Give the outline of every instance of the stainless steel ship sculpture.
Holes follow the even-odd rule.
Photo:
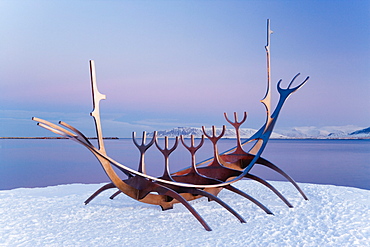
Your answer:
[[[168,137],[165,137],[165,145],[161,148],[155,131],[149,143],[146,142],[146,132],[143,132],[141,140],[137,142],[134,131],[132,136],[133,142],[140,152],[138,170],[131,169],[108,156],[104,144],[99,107],[100,101],[106,97],[100,93],[97,86],[94,61],[90,61],[90,67],[93,101],[93,110],[91,114],[95,121],[98,144],[98,148],[94,146],[85,135],[67,123],[60,121],[59,126],[42,119],[34,117],[33,119],[38,125],[55,133],[77,142],[89,149],[101,164],[111,182],[103,186],[88,198],[85,202],[86,205],[101,192],[113,188],[118,189],[110,198],[112,199],[121,192],[132,198],[144,203],[159,205],[164,210],[171,209],[175,203],[181,203],[190,211],[206,230],[211,231],[210,227],[194,208],[188,202],[201,197],[206,197],[211,201],[215,201],[235,216],[240,222],[245,223],[244,218],[217,196],[223,188],[231,191],[249,200],[268,214],[273,213],[261,203],[236,187],[232,184],[244,178],[252,179],[259,182],[269,188],[289,207],[293,207],[283,195],[267,181],[250,173],[251,168],[255,165],[262,165],[279,173],[292,183],[306,201],[308,198],[293,179],[279,168],[261,156],[270,137],[282,107],[289,96],[303,86],[308,81],[309,77],[297,86],[291,87],[299,73],[292,79],[287,88],[281,88],[281,79],[277,84],[277,89],[280,97],[274,110],[271,109],[270,55],[270,24],[268,19],[267,24],[267,43],[265,47],[267,55],[267,89],[265,97],[261,101],[266,109],[266,120],[264,125],[250,138],[242,142],[240,137],[239,128],[246,121],[247,115],[245,111],[240,122],[235,112],[233,121],[224,113],[225,119],[236,129],[236,146],[223,153],[219,153],[217,143],[224,134],[227,127],[223,126],[221,134],[216,135],[215,126],[212,126],[212,134],[207,134],[203,125],[203,135],[198,146],[194,142],[194,136],[191,136],[190,143],[181,136],[176,138],[172,147],[168,147]],[[165,160],[163,176],[155,177],[147,174],[145,164],[145,153],[154,144],[163,155]],[[177,147],[180,141],[189,152],[192,162],[191,166],[171,174],[169,170],[169,156]],[[200,163],[196,163],[195,155],[204,143],[204,135],[210,140],[213,146],[213,157]],[[118,168],[127,178],[123,179],[116,173],[113,167]],[[253,143],[249,151],[243,151],[243,145],[247,143]]]

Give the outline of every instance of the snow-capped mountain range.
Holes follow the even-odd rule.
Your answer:
[[[328,126],[319,128],[310,126],[311,127],[296,127],[289,129],[281,129],[276,131],[272,133],[271,138],[278,139],[299,139],[304,138],[311,139],[309,138],[326,139],[365,139],[370,138],[370,127],[366,128],[361,128],[354,126]],[[186,138],[190,138],[193,134],[195,138],[199,138],[203,133],[202,128],[190,127],[179,127],[168,130],[158,131],[157,136],[162,137],[168,136],[169,138],[174,137],[182,135]],[[252,136],[258,130],[247,128],[240,128],[240,134],[241,138],[248,138]],[[236,138],[235,129],[226,129],[225,133],[223,138]],[[216,128],[216,132],[217,136],[221,131],[221,128]],[[206,128],[207,134],[211,134],[211,128]],[[153,133],[149,133],[149,137],[153,135]]]

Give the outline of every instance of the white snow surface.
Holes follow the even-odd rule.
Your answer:
[[[159,206],[145,204],[134,200],[122,194],[110,201],[109,196],[116,190],[107,190],[87,205],[82,202],[103,184],[80,184],[62,185],[43,188],[23,188],[0,191],[0,246],[370,246],[370,190],[329,185],[299,184],[310,200],[306,202],[289,182],[270,182],[293,204],[294,208],[288,208],[278,197],[265,187],[255,181],[244,180],[235,183],[235,186],[250,194],[268,207],[275,215],[268,215],[247,200],[229,191],[222,190],[219,197],[241,214],[247,222],[243,224],[227,211],[214,202],[209,202],[204,198],[189,202],[198,211],[214,231],[207,232],[182,204],[176,204],[173,210],[162,211]]]

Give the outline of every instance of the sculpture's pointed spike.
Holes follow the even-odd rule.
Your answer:
[[[251,196],[242,191],[231,185],[227,185],[229,186],[225,186],[225,189],[227,189],[231,191],[244,197],[249,200],[255,204],[268,214],[274,215],[273,214],[266,206],[265,206],[257,200]]]
[[[197,190],[197,191],[193,193],[197,193],[210,199],[216,202],[227,210],[231,213],[237,218],[238,218],[241,223],[246,223],[245,219],[233,209],[227,204],[218,197],[213,195],[212,194],[202,190]]]
[[[109,183],[105,185],[100,188],[95,192],[87,199],[86,199],[84,203],[85,203],[86,206],[90,201],[91,201],[98,195],[102,192],[108,189],[115,188],[115,185],[113,183]]]
[[[109,197],[111,200],[112,200],[122,192],[119,190],[117,191]]]
[[[245,177],[259,182],[267,187],[275,193],[289,208],[293,208],[293,206],[278,190],[269,183],[266,181],[252,174],[250,174],[248,173]]]
[[[212,230],[208,224],[206,222],[194,208],[189,204],[187,200],[184,199],[181,195],[174,191],[170,189],[163,186],[161,186],[161,188],[157,190],[158,193],[166,195],[171,197],[177,200],[185,206],[193,215],[202,225],[207,231],[212,231]]]
[[[273,170],[274,170],[283,176],[289,181],[293,184],[294,188],[295,187],[305,200],[308,200],[308,198],[302,190],[294,180],[286,173],[281,169],[272,163],[265,159],[262,158],[259,160],[263,161],[258,163],[258,164],[263,165]]]

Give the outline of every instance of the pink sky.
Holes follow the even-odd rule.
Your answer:
[[[94,1],[89,3],[82,1],[1,1],[0,6],[0,30],[3,35],[0,41],[0,84],[2,95],[0,99],[0,136],[22,136],[47,135],[44,130],[39,130],[29,118],[35,116],[53,121],[64,120],[72,121],[83,130],[91,131],[93,123],[88,114],[91,110],[91,98],[88,65],[90,58],[95,60],[100,91],[108,96],[102,104],[102,115],[109,132],[128,137],[132,131],[163,129],[181,126],[222,125],[226,123],[223,118],[223,112],[249,112],[248,120],[244,127],[258,128],[264,121],[264,109],[259,101],[265,95],[266,81],[266,61],[264,47],[266,43],[266,19],[270,18],[273,32],[271,43],[272,79],[275,101],[277,97],[275,83],[282,78],[285,86],[298,71],[302,73],[297,83],[310,74],[310,81],[289,99],[283,111],[277,127],[340,125],[352,124],[368,128],[370,116],[369,109],[370,103],[369,92],[370,62],[369,1],[301,1],[297,2],[255,1],[150,1]]]

